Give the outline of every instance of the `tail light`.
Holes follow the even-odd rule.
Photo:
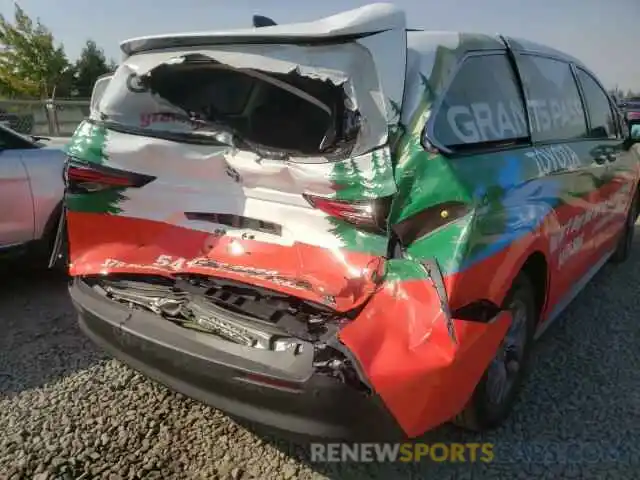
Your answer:
[[[419,239],[432,232],[465,216],[470,210],[469,205],[462,202],[453,201],[449,202],[444,202],[425,209],[394,225],[393,230],[402,246],[407,246]]]
[[[382,233],[386,231],[386,220],[388,215],[391,202],[389,197],[364,201],[352,201],[350,202],[337,200],[305,194],[304,197],[311,206],[323,212],[332,217],[353,225],[363,230],[378,233]]]
[[[640,119],[640,112],[637,112],[633,111],[635,112],[628,112],[627,115],[627,119],[630,120],[636,120]]]
[[[95,164],[80,163],[69,158],[65,170],[65,183],[69,192],[74,193],[90,193],[112,188],[139,188],[155,180],[155,177],[143,174],[135,173]]]

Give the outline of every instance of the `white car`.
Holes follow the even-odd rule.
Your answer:
[[[46,264],[51,253],[62,214],[62,202],[64,191],[63,171],[65,159],[65,155],[62,149],[64,142],[23,135],[0,124],[0,211],[0,258],[28,253],[33,258]]]

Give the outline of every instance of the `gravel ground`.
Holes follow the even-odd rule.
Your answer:
[[[426,441],[489,441],[495,443],[495,461],[488,465],[478,463],[457,465],[439,463],[401,464],[314,464],[308,460],[306,447],[249,432],[214,409],[185,398],[151,382],[96,350],[77,328],[64,279],[54,275],[29,275],[16,279],[0,275],[0,478],[234,478],[304,478],[428,478],[594,478],[631,479],[640,477],[640,355],[640,300],[637,273],[640,269],[640,238],[631,261],[621,267],[606,266],[538,344],[534,356],[534,369],[517,407],[506,426],[481,438],[446,427],[427,435]]]

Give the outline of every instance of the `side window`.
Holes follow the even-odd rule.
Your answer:
[[[92,112],[97,110],[98,105],[103,95],[113,76],[113,74],[105,74],[97,79],[93,87],[92,94],[90,102],[90,109]]]
[[[0,127],[0,150],[8,150],[15,149],[32,148],[26,141],[6,130]]]
[[[433,121],[433,136],[442,144],[450,148],[487,142],[507,142],[528,136],[524,108],[519,92],[516,79],[508,59],[503,53],[468,57],[463,63],[445,94],[443,101]]]
[[[553,141],[563,141],[587,137],[586,119],[577,85],[569,63],[535,55],[522,54],[517,56],[519,68],[523,82],[529,115],[531,122],[532,137],[534,141],[544,142]]]
[[[11,149],[12,147],[12,143],[8,133],[0,127],[0,151],[3,150]]]
[[[590,124],[589,138],[617,138],[616,116],[613,112],[608,98],[606,94],[592,76],[580,69],[577,69],[579,80],[583,90],[586,105],[589,116]]]

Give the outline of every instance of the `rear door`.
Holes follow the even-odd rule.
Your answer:
[[[589,120],[589,130],[588,137],[594,156],[598,157],[605,170],[606,185],[603,190],[603,203],[598,212],[598,221],[595,227],[596,239],[596,246],[602,254],[614,248],[620,231],[626,221],[626,213],[637,182],[637,155],[635,151],[624,148],[624,141],[616,113],[608,96],[597,79],[590,73],[580,67],[576,67],[577,76],[580,83]]]
[[[376,34],[358,33],[358,38],[314,46],[310,40],[280,39],[278,44],[235,44],[232,37],[211,46],[186,47],[149,51],[128,57],[111,79],[90,119],[78,129],[69,146],[68,191],[66,196],[71,275],[131,273],[154,275],[199,274],[221,277],[279,291],[342,311],[358,306],[373,292],[388,244],[384,231],[386,200],[395,193],[388,134],[398,123],[404,84],[406,34],[404,24]]]
[[[535,157],[538,175],[556,186],[555,208],[547,220],[548,228],[551,277],[549,306],[552,306],[566,296],[577,280],[583,277],[598,257],[598,250],[591,231],[594,223],[592,219],[602,202],[607,178],[606,162],[602,160],[589,142],[584,142],[587,135],[587,121],[578,86],[570,63],[554,56],[521,52],[517,55],[518,67],[523,80],[535,151]]]

